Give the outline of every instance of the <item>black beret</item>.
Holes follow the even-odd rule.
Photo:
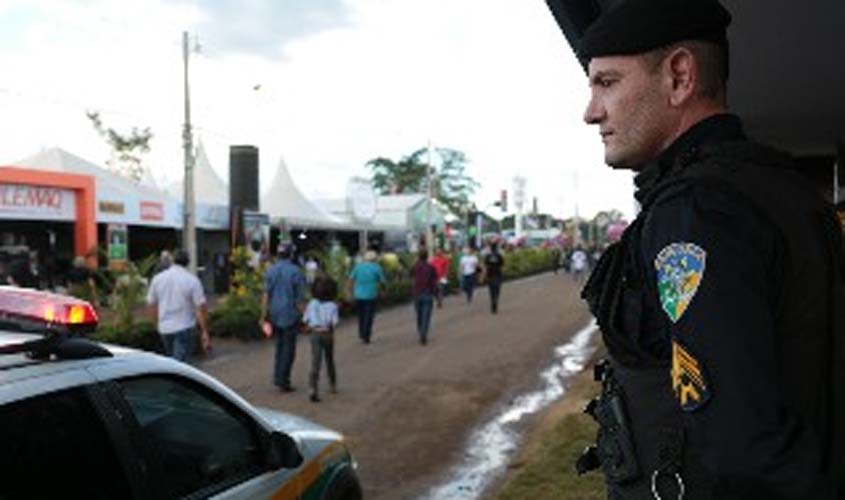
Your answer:
[[[731,21],[730,13],[716,0],[623,0],[602,14],[586,29],[578,45],[577,52],[581,61],[589,61],[592,57],[639,54],[683,40],[704,40],[726,45],[726,29]]]

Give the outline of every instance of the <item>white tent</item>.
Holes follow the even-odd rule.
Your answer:
[[[95,178],[96,215],[98,223],[111,223],[163,227],[180,227],[181,209],[177,200],[159,191],[120,176],[93,163],[72,154],[60,148],[50,148],[12,164],[16,166],[41,170],[88,175]]]
[[[283,159],[280,159],[278,167],[268,189],[262,194],[260,207],[262,212],[270,215],[272,222],[281,221],[291,226],[321,229],[353,230],[349,223],[343,221],[329,214],[307,199],[296,186]]]
[[[409,194],[379,195],[377,199],[375,216],[370,227],[375,230],[414,231],[425,227],[425,220],[420,218],[426,199],[426,195],[418,193],[407,193]],[[342,220],[353,220],[348,199],[324,199],[315,201],[321,207]],[[451,222],[458,220],[442,204],[434,200],[432,207],[432,221],[438,225],[440,220],[445,220]]]
[[[228,185],[212,168],[201,140],[199,140],[196,150],[194,174],[194,188],[196,208],[196,227],[203,229],[228,229],[229,217],[229,194]],[[171,183],[165,190],[172,197],[181,201],[184,196],[184,188],[183,179]]]
[[[227,184],[214,170],[211,166],[204,147],[202,141],[198,141],[198,145],[196,151],[194,175],[194,186],[196,202],[201,204],[228,206],[229,202],[229,193]],[[177,180],[169,185],[166,190],[171,196],[177,199],[183,199],[183,180]]]

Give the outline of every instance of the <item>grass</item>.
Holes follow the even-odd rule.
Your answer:
[[[529,458],[509,482],[505,484],[496,497],[496,500],[522,500],[526,499],[539,500],[602,500],[607,498],[601,475],[594,472],[580,477],[574,473],[574,463],[585,447],[595,441],[595,425],[588,415],[574,414],[564,417],[546,437],[546,442],[535,452],[535,456]]]
[[[534,433],[529,435],[520,455],[511,465],[511,469],[504,482],[488,499],[494,500],[603,500],[607,498],[602,475],[594,472],[578,477],[573,466],[586,446],[594,444],[598,425],[590,417],[579,411],[598,389],[588,370],[575,378],[563,403],[540,424]]]

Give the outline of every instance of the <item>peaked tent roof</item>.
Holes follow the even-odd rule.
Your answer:
[[[228,186],[224,180],[217,174],[211,166],[204,147],[201,140],[197,144],[194,175],[194,189],[197,202],[212,205],[221,205],[228,206],[229,202],[229,193]],[[183,195],[183,180],[180,179],[170,184],[166,190],[170,195],[180,200]]]
[[[291,225],[328,229],[340,229],[353,230],[354,228],[348,223],[327,213],[305,197],[295,184],[290,174],[284,159],[280,158],[279,164],[268,189],[262,194],[260,207],[261,211],[270,215],[271,219],[282,220]]]

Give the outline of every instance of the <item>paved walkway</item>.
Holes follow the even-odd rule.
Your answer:
[[[366,498],[389,500],[416,497],[453,463],[457,462],[470,430],[499,405],[539,384],[538,373],[552,357],[552,348],[561,344],[589,321],[589,314],[578,296],[579,286],[567,275],[545,274],[504,284],[498,316],[490,314],[487,289],[478,290],[473,304],[467,304],[462,295],[448,296],[442,309],[435,309],[428,346],[418,344],[412,306],[397,306],[377,314],[372,344],[359,343],[355,318],[343,322],[336,333],[336,358],[339,380],[339,394],[323,394],[323,403],[308,402],[307,380],[310,361],[310,343],[300,339],[292,380],[298,390],[291,394],[279,394],[271,383],[274,342],[246,342],[217,340],[214,355],[199,365],[255,404],[302,415],[345,433],[359,465]]]

